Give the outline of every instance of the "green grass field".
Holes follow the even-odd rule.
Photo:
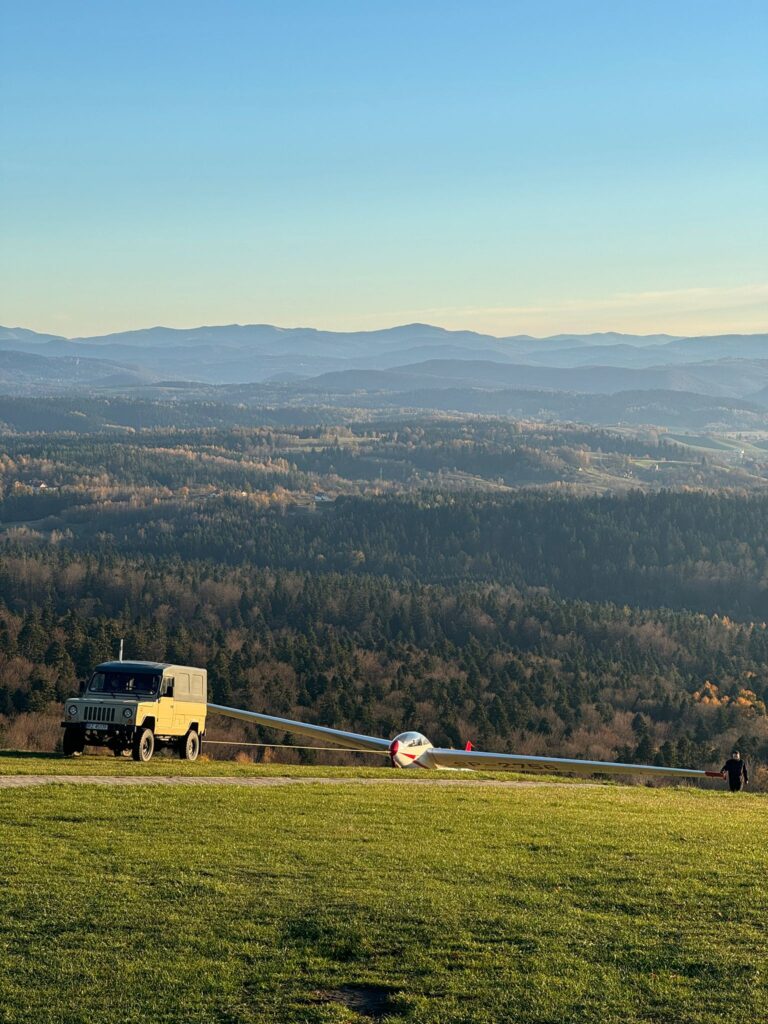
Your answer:
[[[596,1022],[677,1024],[768,1019],[767,801],[764,797],[641,787],[481,788],[391,785],[340,785],[259,789],[56,786],[0,791],[0,1021],[69,1024],[88,1022],[238,1024],[379,1020],[433,1024],[489,1022]]]
[[[155,757],[147,764],[139,764],[128,758],[116,758],[99,754],[72,758],[60,754],[7,751],[0,750],[0,777],[12,775],[44,775],[134,777],[157,775],[171,777],[224,777],[247,778],[276,777],[321,777],[344,778],[349,776],[393,780],[395,773],[382,757],[368,759],[373,766],[356,766],[265,764],[244,763],[231,760],[200,760],[194,763],[184,761],[173,755]],[[476,780],[487,779],[503,781],[524,780],[539,780],[578,783],[584,780],[576,776],[549,775],[542,773],[478,772],[457,773],[458,777]],[[431,777],[450,778],[454,773],[440,772],[437,776],[417,776],[426,780]]]

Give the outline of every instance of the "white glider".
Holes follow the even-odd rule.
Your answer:
[[[720,772],[646,765],[476,751],[472,749],[460,750],[436,747],[422,734],[412,731],[401,733],[391,740],[370,736],[214,704],[208,704],[208,710],[230,717],[292,734],[320,739],[339,749],[374,752],[388,755],[394,768],[402,768],[499,770],[561,772],[582,774],[603,773],[625,774],[636,773],[658,777],[691,778],[722,777]]]

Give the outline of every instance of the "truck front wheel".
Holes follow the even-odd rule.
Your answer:
[[[75,726],[65,726],[62,742],[62,749],[64,754],[68,756],[82,753],[85,745],[85,736],[82,728]]]
[[[199,735],[195,729],[190,729],[186,735],[181,741],[179,750],[181,758],[191,761],[197,760],[200,750],[200,740]]]
[[[136,733],[133,741],[132,754],[134,761],[146,763],[152,758],[155,744],[153,731],[149,728],[139,728]]]

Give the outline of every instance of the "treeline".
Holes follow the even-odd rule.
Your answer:
[[[225,568],[211,564],[80,556],[47,547],[33,553],[4,555],[0,577],[0,713],[8,719],[19,712],[52,710],[100,660],[115,656],[118,638],[125,637],[127,656],[207,665],[210,672],[212,697],[218,701],[386,736],[408,727],[422,729],[436,744],[461,745],[468,739],[485,748],[678,764],[714,764],[734,741],[757,759],[768,759],[767,628],[686,613],[640,611],[614,605],[561,600],[490,583],[444,586],[382,579],[374,576]]]
[[[768,496],[662,492],[657,494],[632,493],[626,496],[574,499],[566,495],[523,495],[431,494],[414,497],[339,498],[320,512],[304,513],[287,508],[264,511],[246,496],[214,496],[203,502],[170,501],[143,508],[124,506],[84,509],[69,516],[74,548],[129,555],[139,549],[160,558],[211,559],[230,565],[246,564],[283,569],[365,573],[448,584],[468,579],[501,582],[519,587],[540,587],[562,597],[652,607],[667,606],[760,621],[768,620],[768,546],[765,539]]]

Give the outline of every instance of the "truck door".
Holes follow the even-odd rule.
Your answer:
[[[169,693],[173,693],[174,682],[173,678],[164,677],[161,683],[160,697],[157,703],[155,734],[160,735],[174,735],[174,713],[175,699]]]
[[[192,706],[190,702],[190,674],[186,672],[176,672],[174,691],[175,698],[174,717],[174,732],[177,736],[186,734],[190,723],[190,713]]]

